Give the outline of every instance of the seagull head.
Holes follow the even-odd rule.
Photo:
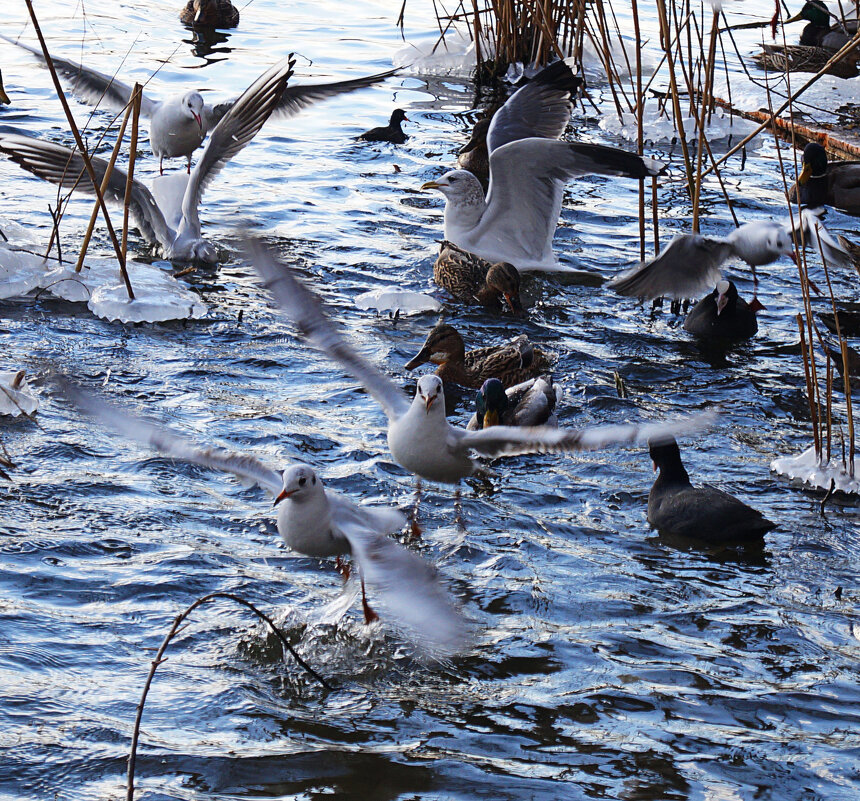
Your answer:
[[[286,499],[290,499],[297,502],[308,499],[322,488],[321,480],[317,476],[314,470],[303,463],[289,467],[283,474],[283,489],[276,498],[273,505],[277,505]]]
[[[438,410],[444,415],[444,396],[442,380],[437,376],[432,374],[423,376],[417,382],[415,401],[423,403],[427,414],[430,414],[431,408],[435,405]]]
[[[442,176],[437,180],[428,182],[422,185],[421,190],[434,189],[439,190],[450,200],[462,203],[484,203],[484,192],[478,179],[470,172],[466,170],[452,170]]]
[[[198,92],[190,92],[182,97],[182,107],[185,112],[196,121],[201,131],[203,131],[202,112],[203,114],[204,102],[203,98]]]

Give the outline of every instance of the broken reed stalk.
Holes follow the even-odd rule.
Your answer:
[[[657,176],[652,176],[652,217],[654,236],[654,245],[655,255],[660,253],[659,230],[658,196]]]
[[[82,138],[62,89],[42,32],[32,4],[32,0],[25,0],[31,20],[40,43],[44,57],[57,93],[87,172],[99,202],[111,240],[115,250],[130,299],[134,300],[134,295],[128,278],[120,245],[115,232],[89,156],[85,148]]]
[[[821,453],[819,435],[818,424],[816,416],[815,391],[811,375],[810,366],[810,355],[807,346],[803,315],[799,313],[795,317],[799,328],[801,351],[806,381],[807,395],[810,411],[813,429],[813,436],[817,459],[821,457]]]
[[[637,154],[642,156],[644,152],[644,134],[643,125],[645,101],[642,84],[642,72],[641,47],[637,46],[635,50],[636,78],[636,110],[637,132]],[[645,179],[641,178],[639,182],[638,192],[639,210],[640,261],[645,261]],[[641,31],[637,0],[631,0],[635,41],[641,43]]]
[[[702,159],[705,135],[705,125],[707,117],[707,110],[710,102],[711,80],[712,69],[715,58],[719,11],[715,8],[713,13],[708,55],[705,71],[705,80],[704,87],[701,93],[701,112],[697,120],[698,128],[698,139],[696,156],[695,181],[693,200],[693,210],[692,229],[694,233],[699,233],[699,207],[702,184]],[[691,105],[694,99],[691,94]]]
[[[217,599],[230,600],[248,609],[266,623],[279,640],[284,648],[288,651],[302,668],[325,688],[331,690],[331,686],[297,654],[284,635],[269,617],[243,598],[232,593],[222,592],[213,592],[197,600],[175,618],[172,627],[165,637],[152,662],[137,708],[128,761],[126,801],[133,801],[134,793],[134,777],[137,751],[144,705],[156,671],[159,665],[166,661],[165,653],[168,646],[179,630],[181,624],[194,610],[208,602]]]
[[[142,98],[142,87],[140,83],[135,83],[132,95],[132,126],[130,144],[129,161],[123,207],[123,222],[121,248],[124,261],[126,257],[129,226],[129,213],[137,147],[139,122]]]
[[[102,198],[107,189],[125,134],[132,107],[129,99],[122,121],[100,188]],[[99,204],[98,199],[94,202],[89,222],[80,250],[75,270],[76,274],[81,272],[86,254],[90,243],[99,211]]]

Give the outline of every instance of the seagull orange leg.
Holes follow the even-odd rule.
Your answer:
[[[362,601],[365,623],[369,624],[379,619],[378,614],[373,611],[367,603],[364,580],[362,576],[361,581]]]
[[[421,497],[422,487],[421,478],[416,478],[416,491],[414,507],[410,516],[410,526],[411,530],[409,538],[409,541],[414,541],[422,539],[422,532],[418,520],[418,513]]]
[[[342,556],[337,556],[335,566],[337,571],[342,577],[344,581],[348,581],[350,577],[351,573],[351,566],[343,560]]]

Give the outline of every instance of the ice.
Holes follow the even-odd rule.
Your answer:
[[[661,114],[658,107],[658,101],[655,99],[647,103],[643,113],[643,126],[645,142],[654,144],[673,140],[677,138],[673,114],[670,107]],[[705,130],[709,143],[732,135],[740,139],[753,130],[754,125],[748,121],[731,115],[718,109],[712,114],[710,123],[706,125]],[[637,142],[637,122],[634,114],[625,111],[620,117],[616,112],[608,112],[599,120],[599,127],[606,132],[633,142]],[[692,142],[698,138],[697,121],[691,114],[682,119],[687,140]]]
[[[24,376],[24,371],[16,372],[0,372],[0,415],[17,416],[24,414],[30,415],[37,411],[39,404],[38,400]]]
[[[806,486],[829,491],[832,482],[835,490],[849,494],[860,494],[860,457],[854,457],[854,477],[850,476],[839,459],[832,460],[827,464],[823,464],[816,456],[814,447],[810,447],[798,456],[777,458],[771,462],[770,469],[777,474],[802,483]]]
[[[418,314],[425,312],[439,312],[442,308],[441,303],[431,296],[425,294],[393,287],[383,287],[358,295],[355,299],[355,304],[359,309],[368,310],[399,312],[404,315]]]
[[[450,28],[440,43],[437,35],[421,42],[408,43],[395,52],[392,59],[394,66],[416,74],[432,74],[470,76],[476,66],[475,43],[459,29]],[[483,55],[493,52],[493,45],[482,39],[481,44]]]

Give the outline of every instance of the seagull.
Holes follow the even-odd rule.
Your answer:
[[[231,107],[214,129],[199,161],[190,175],[181,174],[156,178],[152,192],[137,180],[133,180],[130,197],[130,210],[141,232],[148,241],[161,247],[165,258],[180,261],[217,262],[217,249],[202,237],[197,207],[206,187],[228,161],[247,145],[259,131],[278,103],[292,69],[292,62],[285,59],[271,68],[256,80]],[[21,135],[0,134],[0,151],[34,175],[69,189],[77,188],[94,195],[93,186],[79,153],[63,146]],[[105,194],[105,199],[120,204],[124,202],[127,174],[118,167],[114,167]],[[107,170],[107,163],[101,158],[91,157],[92,165],[100,184]]]
[[[612,147],[537,137],[530,137],[509,142],[493,150],[489,156],[490,178],[486,199],[478,177],[465,170],[451,170],[437,180],[427,182],[420,188],[440,190],[445,196],[444,239],[471,253],[493,262],[507,261],[521,271],[572,271],[570,267],[560,264],[553,253],[552,242],[560,213],[565,182],[577,176],[588,174],[618,175],[635,178],[657,175],[664,169],[662,163]]]
[[[752,266],[755,279],[755,267],[770,264],[785,254],[795,259],[791,221],[757,221],[742,225],[725,237],[704,236],[699,234],[686,234],[675,237],[658,256],[619,273],[609,280],[607,285],[619,294],[651,300],[661,297],[684,299],[698,297],[722,280],[722,265],[731,258],[737,258]],[[823,210],[802,209],[797,234],[799,240],[801,228],[805,243],[821,253],[829,266],[849,266],[850,255],[826,230],[820,220]]]
[[[154,99],[143,93],[141,99],[141,114],[150,120],[150,147],[159,160],[162,174],[164,158],[184,156],[187,160],[187,172],[191,173],[191,154],[201,145],[205,137],[221,120],[238,100],[229,101],[212,106],[205,103],[201,93],[190,91],[163,101]],[[116,111],[124,110],[132,94],[132,87],[115,78],[79,64],[51,56],[56,71],[71,85],[72,92],[84,102],[97,106],[101,104]],[[289,118],[315,102],[343,93],[370,86],[391,76],[396,69],[379,74],[334,83],[293,86],[286,88],[273,112],[274,118]],[[44,54],[39,50],[0,34],[0,38],[27,50],[38,58],[44,60]],[[290,53],[290,75],[295,60]]]
[[[435,374],[424,375],[418,380],[416,392],[412,402],[383,374],[367,362],[349,346],[326,315],[318,297],[294,277],[290,268],[276,261],[270,250],[257,241],[249,240],[247,247],[264,284],[303,335],[362,384],[382,407],[388,419],[388,446],[396,463],[418,476],[434,482],[455,484],[474,473],[480,466],[474,455],[489,457],[535,453],[573,452],[603,448],[613,444],[671,436],[680,431],[697,430],[712,422],[712,415],[704,414],[666,424],[627,424],[579,430],[554,428],[547,426],[527,427],[493,426],[476,432],[450,425],[446,419],[442,380]]]
[[[367,603],[366,584],[400,631],[432,655],[452,656],[463,651],[471,640],[468,621],[454,604],[440,582],[437,571],[430,564],[389,537],[403,528],[405,517],[400,511],[389,507],[357,505],[345,496],[326,488],[317,474],[310,466],[300,463],[291,464],[281,474],[249,455],[230,452],[216,448],[201,448],[175,431],[143,419],[79,387],[64,377],[56,376],[55,381],[65,396],[80,409],[114,431],[174,459],[233,474],[248,485],[257,485],[270,492],[278,509],[277,528],[286,545],[297,553],[316,558],[351,555],[359,570],[365,621],[370,623],[378,617]]]

